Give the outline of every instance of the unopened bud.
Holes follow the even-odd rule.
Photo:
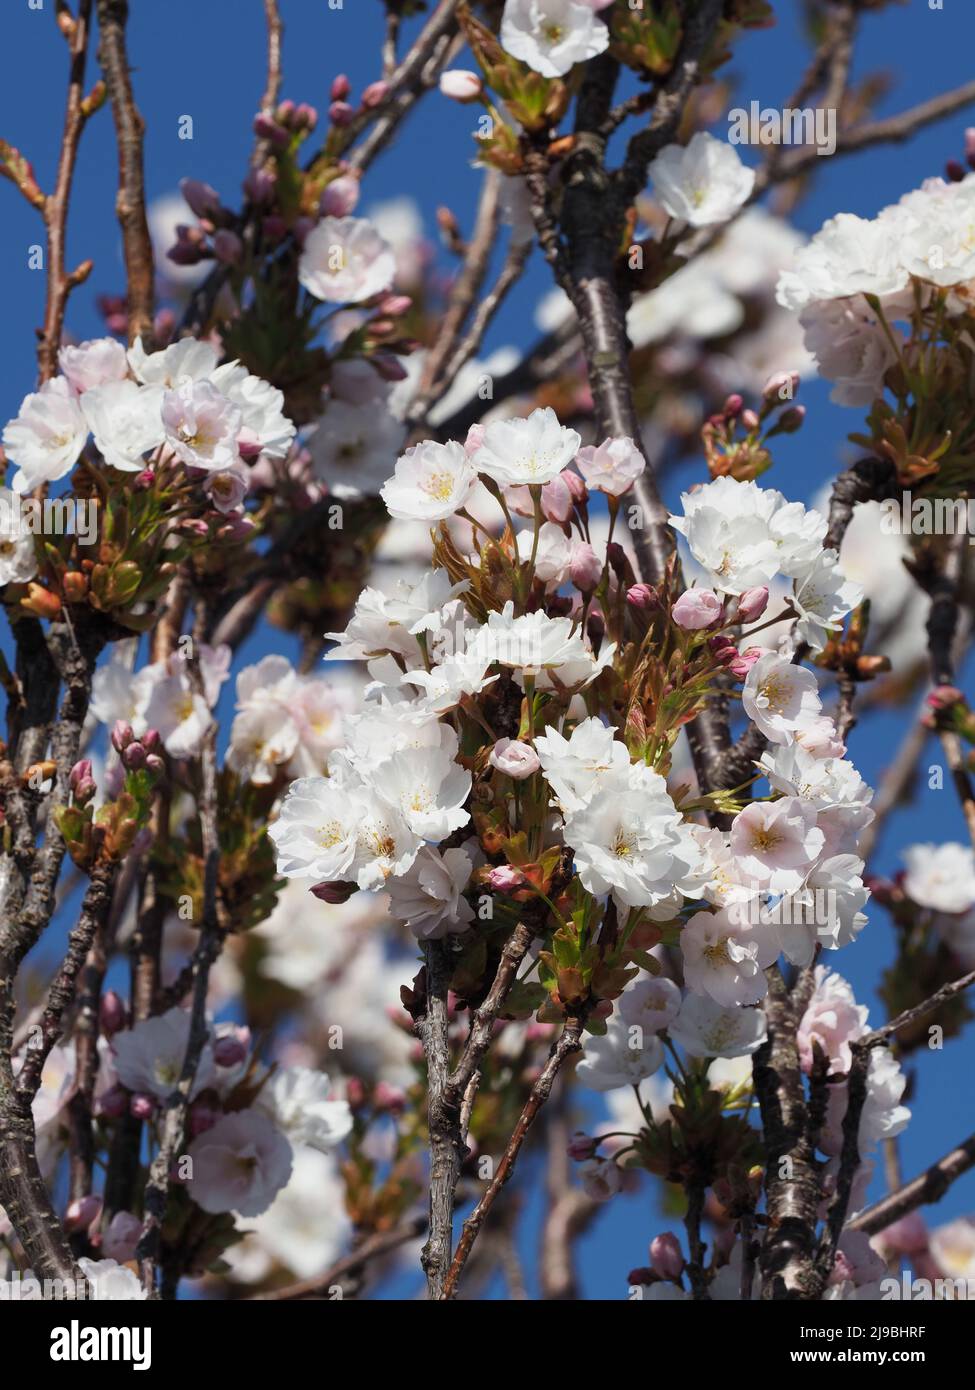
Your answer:
[[[660,604],[659,596],[654,586],[644,583],[639,583],[630,587],[626,593],[626,601],[633,608],[642,611],[648,611],[658,608]]]
[[[320,210],[324,216],[344,217],[352,213],[358,203],[360,192],[360,181],[352,175],[341,175],[326,186],[322,193],[320,201]]]
[[[68,1235],[87,1230],[97,1220],[101,1213],[103,1202],[102,1197],[92,1194],[73,1200],[66,1209],[64,1221],[64,1229]]]
[[[381,79],[368,85],[364,90],[361,97],[361,105],[368,110],[374,109],[384,102],[389,92],[389,84]]]
[[[333,101],[329,108],[329,118],[332,124],[340,128],[348,126],[354,117],[354,111],[351,105],[343,101]]]
[[[649,1249],[651,1264],[655,1272],[663,1278],[669,1280],[679,1279],[684,1267],[683,1254],[677,1237],[672,1232],[665,1232],[655,1237],[651,1242]]]
[[[591,545],[581,541],[573,544],[569,569],[571,582],[584,594],[590,594],[595,590],[602,573],[602,564]]]
[[[114,990],[109,990],[102,996],[99,1007],[99,1016],[100,1030],[104,1036],[110,1037],[125,1028],[127,1020],[127,1013],[125,1005],[119,994]]]
[[[329,882],[325,881],[312,886],[309,891],[315,896],[326,903],[339,904],[346,902],[357,891],[357,884],[352,882],[334,881]]]
[[[452,100],[465,104],[479,100],[484,90],[482,81],[478,74],[468,70],[458,69],[450,69],[441,74],[439,85],[441,93]]]
[[[134,740],[134,734],[131,724],[124,720],[117,720],[113,726],[111,734],[111,742],[114,749],[120,754]]]
[[[575,1161],[587,1161],[595,1156],[598,1146],[597,1140],[580,1131],[576,1131],[571,1138],[566,1149],[568,1156]]]
[[[760,586],[745,590],[740,596],[738,605],[737,618],[743,622],[753,622],[765,612],[769,598],[769,590],[767,586]]]
[[[153,1097],[144,1093],[136,1093],[131,1096],[129,1104],[130,1113],[134,1118],[145,1121],[151,1118],[155,1108],[155,1101]]]
[[[491,888],[500,892],[512,892],[526,885],[526,880],[523,874],[512,866],[507,864],[493,867],[488,874],[488,883]]]
[[[182,178],[179,185],[184,200],[197,217],[214,219],[222,212],[219,194],[209,184],[190,178]]]

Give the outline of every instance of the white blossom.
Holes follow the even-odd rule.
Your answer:
[[[454,848],[441,851],[427,845],[421,847],[410,869],[401,876],[387,879],[390,916],[410,927],[419,940],[440,938],[447,934],[458,934],[468,929],[474,918],[473,908],[461,895],[468,886],[473,866],[471,858],[463,848]]]
[[[88,389],[81,398],[81,408],[93,435],[95,444],[107,464],[123,471],[141,471],[146,465],[145,456],[163,442],[165,434],[161,411],[164,392],[162,387],[140,385],[126,378]]]
[[[693,226],[707,226],[728,221],[750,197],[755,183],[755,172],[743,164],[737,152],[731,145],[699,130],[685,146],[672,144],[665,146],[652,162],[649,171],[658,198],[670,216],[687,222]]]
[[[208,1213],[235,1212],[242,1216],[256,1216],[267,1210],[280,1190],[287,1184],[292,1171],[293,1149],[287,1138],[262,1111],[252,1108],[226,1114],[190,1143],[187,1152],[192,1164],[192,1175],[185,1184],[194,1202]]]
[[[27,395],[22,403],[17,417],[8,423],[3,432],[2,441],[7,458],[19,468],[11,483],[13,491],[18,494],[31,491],[41,484],[54,481],[66,475],[79,457],[88,437],[88,424],[65,377],[55,377],[42,385],[38,391]]]
[[[493,421],[486,426],[482,443],[472,456],[473,467],[502,486],[523,484],[541,486],[553,480],[571,461],[581,445],[581,438],[575,431],[561,426],[553,409],[546,407],[532,411],[528,418]]]
[[[368,219],[325,216],[305,239],[299,260],[298,277],[303,287],[316,298],[327,302],[342,303],[364,301],[389,289],[395,276],[396,266],[393,249]]]
[[[748,673],[742,693],[743,710],[771,743],[781,744],[788,742],[791,736],[819,714],[821,707],[815,674],[774,653],[768,653],[757,661]]]
[[[504,50],[547,78],[563,77],[576,64],[596,56],[609,46],[608,28],[597,19],[592,6],[573,0],[506,0],[501,22],[500,41]]]

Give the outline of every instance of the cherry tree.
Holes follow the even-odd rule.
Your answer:
[[[371,1],[384,22],[372,83],[354,91],[335,37],[321,91],[285,97],[283,15],[267,0],[267,73],[237,191],[185,178],[182,211],[163,244],[145,195],[144,128],[125,0],[60,0],[53,8],[69,62],[63,138],[53,186],[42,189],[26,152],[0,141],[0,171],[41,218],[46,286],[35,377],[4,431],[0,526],[6,728],[0,759],[0,1275],[45,1281],[45,1297],[275,1299],[366,1297],[412,1275],[432,1300],[482,1296],[499,1272],[509,1297],[580,1298],[577,1242],[622,1194],[645,1188],[644,1266],[621,1265],[610,1297],[651,1300],[878,1300],[903,1271],[945,1285],[975,1272],[975,1222],[922,1216],[975,1162],[975,1135],[906,1176],[897,1136],[938,1100],[913,1083],[921,1049],[962,1048],[975,969],[975,717],[958,682],[972,629],[968,551],[975,301],[975,133],[918,189],[879,190],[874,217],[838,211],[808,240],[787,220],[823,154],[845,159],[945,120],[975,101],[975,82],[883,119],[871,114],[879,84],[850,77],[865,0],[820,0],[787,110],[729,117],[736,46],[777,19],[771,0]],[[422,102],[470,121],[480,193],[470,228],[440,208],[441,266],[401,208],[361,215],[374,165]],[[72,291],[109,264],[102,246],[73,266],[65,245],[87,126],[114,122],[124,287],[100,278],[101,337],[72,334]],[[893,879],[871,867],[884,823],[907,798],[930,739],[958,796],[956,840],[912,845]],[[801,384],[818,374],[847,413],[856,459],[810,504],[778,462],[788,436],[817,430]],[[534,341],[500,362],[485,346],[500,308],[523,288],[533,256],[551,271]],[[893,946],[871,1012],[845,977],[866,933],[886,932]],[[902,738],[876,791],[856,770],[858,732],[896,717]],[[538,1251],[521,1212],[539,1188],[544,1212]],[[690,484],[670,511],[663,487],[679,464]],[[654,1221],[649,1195],[666,1201],[673,1229]],[[878,1159],[886,1195],[869,1199]]]

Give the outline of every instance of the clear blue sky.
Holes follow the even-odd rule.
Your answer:
[[[131,6],[130,47],[136,96],[147,121],[147,186],[151,198],[173,191],[183,175],[209,181],[234,207],[251,142],[250,124],[264,81],[264,24],[261,0],[168,0]],[[884,69],[892,84],[876,113],[890,114],[970,79],[973,30],[970,3],[946,0],[944,11],[930,10],[927,0],[911,0],[863,17],[854,78]],[[5,0],[3,22],[5,72],[0,94],[0,133],[33,161],[41,187],[51,188],[60,139],[67,62],[65,45],[54,28],[52,0],[37,12],[24,0]],[[420,106],[397,143],[376,162],[366,180],[363,204],[409,193],[419,204],[432,240],[436,206],[447,202],[468,227],[479,181],[470,167],[475,109],[451,104],[434,93]],[[815,186],[796,214],[797,226],[810,233],[837,210],[869,215],[941,170],[947,157],[959,157],[964,125],[975,122],[975,109],[926,130],[908,143],[818,162]],[[326,0],[281,0],[286,29],[284,95],[326,108],[331,78],[342,70],[350,75],[355,93],[378,76],[381,0],[345,0],[343,10],[330,10]],[[106,109],[91,122],[82,142],[68,241],[70,263],[93,257],[96,270],[71,300],[68,326],[78,339],[102,332],[94,297],[122,290],[123,276],[114,207],[116,164],[111,116]],[[2,283],[5,329],[0,345],[0,416],[8,419],[34,381],[34,330],[43,315],[43,276],[27,268],[28,246],[41,239],[39,219],[9,184],[0,183],[4,254]],[[918,1060],[920,1099],[901,1144],[905,1173],[911,1175],[972,1129],[971,1035]],[[746,36],[729,70],[737,80],[733,104],[783,105],[808,57],[800,37],[800,0],[776,0],[778,27]],[[838,466],[847,432],[858,426],[857,413],[829,405],[826,388],[814,383],[801,391],[811,414],[801,435],[784,442],[771,482],[793,497],[808,499]],[[592,1297],[621,1297],[626,1270],[646,1261],[645,1239],[658,1227],[644,1196],[614,1201],[594,1233],[583,1242],[585,1292]],[[874,869],[894,870],[899,846],[921,839],[964,839],[963,824],[950,788],[923,792],[914,808],[893,818]],[[892,952],[886,916],[878,909],[857,945],[835,959],[862,999],[877,1008],[872,988]],[[528,308],[550,285],[548,268],[535,256],[524,289],[509,299],[493,327],[486,346],[527,345],[535,333]],[[892,750],[899,720],[883,715],[856,730],[850,754],[873,784]],[[959,1182],[939,1209],[944,1217],[975,1209],[975,1173]],[[280,635],[261,631],[244,650],[249,660],[281,644]],[[193,140],[178,139],[179,117],[193,116]],[[690,476],[686,470],[669,481],[670,502]]]

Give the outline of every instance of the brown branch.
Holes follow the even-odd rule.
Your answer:
[[[267,31],[267,72],[265,88],[261,102],[261,109],[268,110],[274,107],[279,101],[282,81],[282,49],[284,28],[279,9],[278,0],[264,0],[264,7]]]
[[[455,1104],[463,1097],[489,1047],[495,1025],[522,963],[535,936],[535,927],[526,921],[517,925],[505,944],[494,980],[485,998],[473,1013],[469,1035],[460,1059],[446,1081]]]
[[[456,1095],[448,1085],[449,1057],[447,996],[449,973],[446,947],[441,940],[426,943],[425,1009],[416,1020],[416,1031],[422,1042],[427,1064],[428,1118],[430,1161],[429,1190],[429,1235],[421,1253],[421,1264],[427,1277],[429,1299],[442,1299],[451,1258],[454,1198],[465,1150],[460,1131],[460,1108]]]
[[[162,1122],[162,1135],[158,1152],[152,1162],[144,1194],[144,1222],[136,1254],[145,1288],[154,1293],[156,1269],[162,1228],[166,1214],[172,1166],[184,1140],[187,1113],[200,1059],[209,1034],[206,1011],[210,969],[221,948],[223,940],[218,903],[220,852],[218,826],[217,762],[216,753],[217,726],[215,720],[206,735],[200,757],[201,787],[198,804],[204,865],[203,912],[199,942],[193,956],[194,975],[188,1039],[179,1082],[166,1101]],[[199,663],[200,641],[196,642],[197,659],[189,667],[198,692],[203,695],[203,681]],[[204,631],[205,610],[201,610],[198,629]]]
[[[835,1195],[829,1210],[817,1257],[817,1267],[824,1284],[832,1269],[840,1237],[845,1226],[854,1182],[861,1158],[859,1151],[859,1128],[864,1105],[867,1097],[870,1054],[875,1047],[883,1045],[901,1029],[912,1025],[935,1010],[942,1004],[975,983],[975,970],[943,986],[922,1003],[909,1009],[851,1044],[852,1060],[847,1080],[847,1107],[842,1126],[842,1145]]]
[[[78,920],[69,936],[67,951],[49,990],[47,1002],[38,1024],[40,1035],[34,1030],[18,1080],[17,1090],[26,1103],[31,1104],[39,1086],[44,1065],[52,1049],[62,1036],[65,1015],[74,1002],[77,981],[97,931],[106,919],[111,905],[113,887],[119,866],[119,860],[105,860],[94,867]]]
[[[763,1299],[808,1299],[818,1297],[820,1290],[814,1266],[814,1247],[820,1188],[795,1034],[813,986],[813,969],[804,970],[790,993],[777,966],[767,972],[769,987],[764,1005],[769,1035],[754,1057],[754,1087],[760,1106],[766,1150],[765,1182],[768,1223],[760,1260],[763,1279]]]
[[[37,348],[40,379],[43,383],[56,375],[67,301],[72,289],[87,277],[92,267],[91,261],[84,262],[72,272],[66,270],[66,237],[69,203],[80,140],[89,112],[84,95],[84,85],[90,29],[92,0],[80,0],[78,14],[67,30],[70,58],[69,84],[62,138],[54,190],[44,201],[43,212],[47,236],[47,293],[43,327]]]
[[[495,170],[488,170],[484,176],[473,236],[466,249],[463,265],[451,288],[445,312],[438,327],[437,340],[428,352],[417,390],[406,415],[407,424],[414,427],[423,424],[432,406],[450,383],[451,378],[444,369],[459,340],[465,323],[482,288],[496,241],[500,207],[501,175]]]
[[[921,1174],[857,1215],[850,1221],[847,1228],[874,1236],[919,1207],[937,1203],[957,1179],[975,1166],[975,1135],[972,1135],[929,1167]]]
[[[118,151],[119,176],[116,209],[121,229],[127,284],[127,301],[130,343],[140,336],[149,345],[152,335],[154,299],[154,270],[152,246],[147,221],[143,161],[144,121],[135,104],[126,45],[126,29],[129,9],[127,0],[96,0],[100,35],[98,55],[112,104]]]
[[[520,1151],[533,1121],[550,1096],[554,1082],[566,1058],[580,1049],[584,1018],[580,1016],[568,1017],[558,1039],[554,1044],[544,1067],[534,1084],[491,1182],[472,1213],[464,1223],[462,1234],[441,1294],[443,1300],[456,1296],[458,1282],[479,1232],[499,1193],[512,1174]]]

